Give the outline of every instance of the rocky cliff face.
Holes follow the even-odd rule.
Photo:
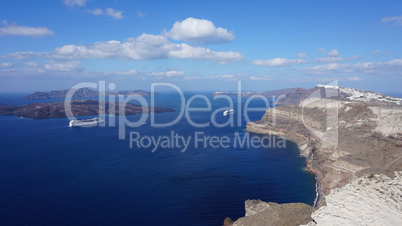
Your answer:
[[[310,99],[307,104],[302,104],[298,106],[280,106],[268,110],[260,121],[247,124],[247,131],[282,136],[297,143],[303,156],[307,158],[308,169],[316,175],[320,183],[320,192],[327,195],[331,189],[339,187],[358,177],[374,173],[383,173],[392,177],[394,171],[402,169],[402,107],[388,105],[321,99]]]
[[[302,156],[306,157],[307,169],[316,176],[318,183],[319,199],[316,206],[324,206],[312,215],[313,219],[319,219],[318,224],[327,225],[331,218],[337,224],[343,221],[325,216],[338,216],[342,219],[351,219],[355,217],[360,217],[359,222],[347,221],[352,225],[364,223],[365,224],[386,224],[386,214],[373,214],[369,211],[353,212],[358,211],[358,204],[350,209],[343,206],[354,202],[369,206],[376,202],[379,204],[373,207],[376,211],[396,213],[400,216],[402,193],[400,187],[400,175],[397,182],[390,182],[394,176],[394,171],[402,171],[402,112],[401,99],[390,97],[376,93],[344,88],[337,90],[343,94],[328,98],[322,99],[317,97],[329,97],[328,92],[322,95],[323,91],[333,90],[333,87],[315,87],[313,91],[306,93],[296,90],[287,97],[295,97],[294,101],[285,99],[281,103],[298,103],[298,105],[285,105],[269,109],[260,121],[248,123],[246,130],[257,133],[281,136],[296,143],[299,147]],[[400,201],[380,203],[380,200],[391,200],[398,199]],[[381,174],[384,176],[375,176],[370,180],[366,177],[371,174],[376,175]],[[344,197],[348,197],[348,203],[342,203]],[[341,187],[345,190],[335,190]],[[361,191],[354,195],[354,191]],[[357,180],[360,176],[365,178]],[[386,196],[380,196],[385,192]],[[335,195],[333,192],[340,192]]]
[[[272,203],[267,203],[260,200],[248,200],[244,203],[246,212],[245,217],[240,218],[234,222],[230,218],[226,218],[224,224],[228,226],[233,225],[304,225],[311,226],[320,225],[324,226],[341,225],[382,225],[386,226],[393,225],[399,225],[402,221],[402,171],[396,172],[393,179],[385,175],[371,175],[362,177],[355,180],[340,188],[333,189],[325,198],[326,204],[318,209],[313,208],[305,204],[299,203],[280,204]]]
[[[396,172],[393,179],[384,175],[375,175],[367,176],[357,179],[350,183],[340,188],[334,189],[325,197],[327,206],[323,206],[312,214],[314,221],[309,223],[308,226],[319,225],[329,226],[334,225],[400,225],[402,221],[402,171]]]

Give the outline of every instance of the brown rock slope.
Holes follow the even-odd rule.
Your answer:
[[[246,216],[238,219],[233,223],[230,218],[225,219],[224,225],[231,225],[235,226],[246,225],[282,226],[306,224],[314,220],[310,216],[315,208],[303,203],[299,203],[279,204],[271,202],[266,203],[260,200],[247,200],[245,203]]]

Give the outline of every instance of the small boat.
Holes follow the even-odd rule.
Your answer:
[[[223,115],[226,116],[232,114],[234,114],[236,112],[232,109],[228,110],[227,110],[223,112]]]
[[[92,126],[96,125],[104,121],[98,117],[96,117],[91,119],[75,120],[71,120],[69,124],[70,127],[77,127]]]

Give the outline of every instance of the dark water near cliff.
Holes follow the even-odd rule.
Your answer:
[[[290,142],[286,142],[286,148],[273,148],[233,147],[237,135],[242,138],[246,135],[244,115],[240,125],[217,128],[213,126],[202,128],[196,128],[190,125],[185,118],[174,125],[166,128],[152,128],[149,117],[147,123],[137,128],[126,127],[126,140],[118,140],[118,127],[68,128],[68,118],[38,120],[21,118],[14,116],[0,116],[0,225],[20,224],[37,225],[52,224],[140,225],[221,225],[225,217],[229,216],[235,219],[244,215],[244,200],[249,199],[259,199],[278,203],[295,202],[303,202],[312,205],[315,198],[315,182],[313,176],[303,171],[304,159],[300,158],[296,145]],[[181,152],[181,148],[160,148],[153,153],[152,147],[146,148],[129,147],[129,132],[137,132],[142,136],[170,136],[172,131],[176,134],[192,138],[189,147],[185,152]],[[202,141],[196,149],[194,140],[196,132],[208,136],[227,136],[230,141],[227,148],[202,147]],[[164,94],[156,97],[156,106],[179,108],[178,95]],[[1,94],[0,103],[13,104],[22,104],[45,101],[15,100],[23,95],[12,94]],[[204,123],[210,121],[211,112],[193,112],[189,115],[195,122]],[[155,114],[156,122],[170,122],[178,116],[179,112]],[[227,100],[213,100],[209,97],[212,101],[212,110],[227,106]],[[250,120],[259,120],[264,112],[249,112]],[[194,101],[191,107],[205,107],[205,101],[199,99]],[[222,123],[229,119],[218,113],[215,120]],[[252,101],[250,105],[262,108],[262,102]],[[126,117],[132,121],[138,120],[140,115]],[[250,141],[253,137],[262,137],[262,135],[249,134]]]

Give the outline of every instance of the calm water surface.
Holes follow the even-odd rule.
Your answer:
[[[244,200],[249,199],[259,199],[278,203],[295,202],[303,202],[312,205],[315,198],[315,181],[313,176],[302,170],[305,165],[304,159],[299,157],[297,146],[291,142],[286,142],[286,148],[261,148],[233,147],[236,135],[242,138],[247,134],[244,130],[246,123],[243,114],[241,125],[229,126],[217,128],[212,125],[204,128],[194,128],[184,118],[174,125],[166,128],[152,128],[149,121],[137,128],[126,127],[126,140],[118,140],[118,127],[69,128],[67,118],[38,120],[21,118],[14,116],[0,116],[0,224],[36,225],[53,224],[140,225],[221,225],[225,217],[229,216],[236,219],[244,215]],[[172,132],[192,139],[186,152],[181,152],[181,148],[160,148],[152,153],[153,147],[147,148],[129,147],[129,132],[136,132],[143,136],[169,136]],[[156,122],[168,122],[173,120],[179,115],[180,105],[178,96],[174,94],[162,94],[156,97],[157,106],[175,108],[178,112],[155,114]],[[196,132],[209,136],[227,136],[231,141],[228,148],[219,148],[195,146],[194,136]],[[26,94],[0,94],[0,103],[21,105],[27,103],[50,102],[62,100],[16,100]],[[199,123],[210,122],[211,112],[193,112],[189,115],[193,121]],[[228,103],[225,99],[215,100],[208,96],[212,103],[212,109],[227,107]],[[206,107],[205,101],[196,98],[190,107]],[[250,120],[259,120],[264,112],[249,112]],[[230,118],[217,114],[216,122],[223,123]],[[262,107],[264,103],[256,100],[251,102],[251,106]],[[139,119],[140,115],[126,116],[133,123]],[[249,138],[263,136],[249,133]],[[187,101],[193,94],[186,94]],[[235,100],[235,108],[239,102]],[[242,99],[243,105],[246,99]]]

